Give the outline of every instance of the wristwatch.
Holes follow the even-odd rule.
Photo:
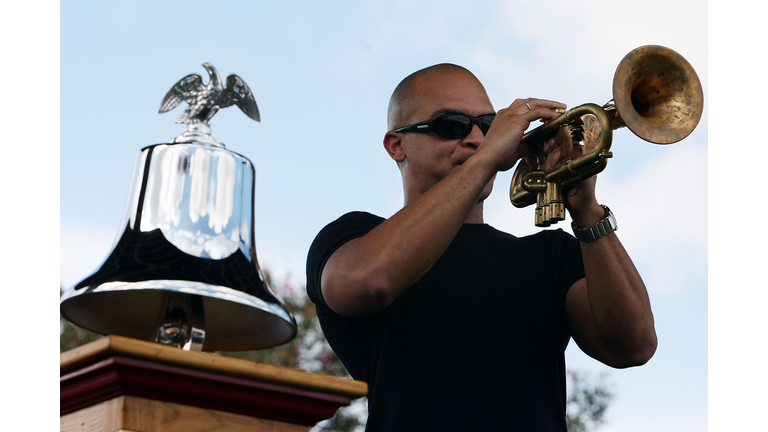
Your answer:
[[[603,219],[591,227],[583,228],[578,227],[573,221],[571,224],[575,237],[583,242],[589,243],[599,239],[617,230],[618,228],[615,217],[608,207],[604,205],[601,205],[605,211],[605,215]]]

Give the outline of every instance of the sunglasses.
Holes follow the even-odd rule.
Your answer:
[[[478,125],[484,136],[487,133],[495,117],[495,114],[487,114],[475,117],[459,113],[450,113],[441,115],[433,119],[402,127],[393,131],[398,133],[407,132],[433,132],[442,137],[453,139],[467,137],[471,132],[474,124]]]

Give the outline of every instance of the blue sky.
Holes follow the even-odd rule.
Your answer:
[[[707,8],[699,1],[664,2],[652,0],[640,8],[624,9],[604,0],[586,3],[541,1],[527,5],[520,1],[260,2],[195,2],[163,1],[61,2],[59,22],[54,17],[49,27],[60,25],[59,44],[39,67],[27,66],[34,50],[14,50],[15,71],[36,80],[40,74],[59,75],[59,129],[47,134],[34,121],[14,138],[22,140],[36,133],[61,145],[43,148],[55,161],[48,171],[59,172],[59,285],[66,288],[92,273],[107,255],[118,231],[135,154],[143,146],[167,141],[184,131],[173,122],[182,108],[160,115],[157,111],[163,96],[177,80],[193,71],[206,76],[201,64],[210,61],[223,75],[238,73],[252,88],[263,119],[256,124],[234,108],[222,111],[212,120],[212,134],[229,149],[249,157],[256,167],[256,248],[260,264],[277,276],[303,285],[305,253],[316,233],[327,223],[349,210],[364,210],[387,217],[403,205],[399,173],[381,146],[388,97],[399,80],[413,71],[440,62],[454,62],[470,69],[483,81],[497,110],[519,97],[539,97],[559,100],[571,106],[609,101],[614,68],[625,54],[640,45],[655,44],[671,47],[687,58],[701,77],[705,93],[704,118],[687,140],[669,147],[644,142],[625,129],[614,133],[613,158],[598,179],[598,199],[613,208],[620,226],[619,235],[645,279],[654,308],[660,341],[657,354],[646,367],[614,371],[582,355],[573,343],[566,355],[570,367],[598,374],[606,370],[617,394],[603,431],[701,431],[707,427],[708,347],[708,252],[712,177],[707,177],[710,109]],[[507,199],[511,172],[500,174],[485,209],[487,223],[520,236],[534,231],[532,209],[514,209]],[[43,119],[55,119],[55,106],[29,102],[16,106]],[[717,339],[730,349],[748,337]],[[729,57],[737,52],[714,43],[709,48]],[[7,82],[24,82],[6,70]],[[730,262],[727,251],[717,262]],[[745,356],[747,365],[757,356]]]

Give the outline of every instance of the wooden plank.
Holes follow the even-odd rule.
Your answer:
[[[60,432],[111,432],[121,429],[121,425],[124,397],[118,397],[80,410],[60,417]]]
[[[132,396],[181,404],[309,426],[333,416],[339,407],[349,405],[352,399],[348,396],[301,388],[236,376],[132,357],[115,355],[88,365],[60,377],[60,415],[65,415],[120,396]]]
[[[331,393],[357,398],[367,395],[367,384],[363,382],[301,371],[289,368],[259,363],[202,352],[186,351],[173,347],[114,335],[110,335],[67,352],[60,355],[60,372],[64,374],[82,365],[114,354],[118,354],[189,367],[230,375],[256,379],[294,387]]]
[[[131,430],[153,432],[218,432],[233,431],[276,432],[308,432],[308,427],[224,412],[135,397],[125,397],[126,401],[123,427]]]
[[[61,417],[60,432],[107,432],[124,431],[147,432],[223,432],[227,431],[280,432],[308,432],[308,427],[225,412],[129,396],[121,396]]]

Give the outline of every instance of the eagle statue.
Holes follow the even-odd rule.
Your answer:
[[[256,121],[260,121],[259,111],[252,93],[246,83],[238,75],[232,74],[227,76],[226,86],[223,86],[221,77],[216,69],[209,62],[202,65],[210,75],[209,83],[205,86],[200,75],[195,73],[187,75],[176,83],[168,92],[162,101],[158,113],[164,113],[177,107],[182,101],[186,101],[189,105],[183,113],[176,119],[175,123],[185,123],[189,126],[202,123],[209,127],[209,122],[219,109],[235,105],[250,118]]]

